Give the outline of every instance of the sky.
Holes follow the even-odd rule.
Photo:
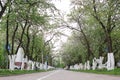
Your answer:
[[[55,5],[60,11],[61,9],[61,12],[69,13],[70,7],[70,0],[54,0]]]
[[[60,10],[60,12],[64,14],[68,14],[70,11],[70,0],[54,0],[53,3],[55,4],[56,8]],[[56,48],[53,49],[57,54],[62,45],[63,44],[67,41],[68,37],[66,36],[61,35],[59,39],[58,39],[56,43],[55,41],[54,47]],[[65,34],[66,35],[70,36],[71,34],[71,30],[70,30],[66,28],[67,29],[63,28],[65,29],[59,29],[59,32],[61,32]],[[55,37],[54,39],[56,39]]]

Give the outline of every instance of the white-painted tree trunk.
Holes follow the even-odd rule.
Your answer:
[[[8,55],[9,61],[9,70],[14,70],[15,66],[14,62],[15,64],[15,61],[16,55]]]
[[[74,68],[71,64],[70,69],[74,69]]]
[[[95,70],[97,66],[97,62],[94,60],[97,58],[94,58],[92,64],[92,70]]]
[[[27,55],[24,59],[24,63],[25,65],[24,64],[24,69],[27,69],[28,65],[28,58]]]
[[[32,70],[36,69],[35,68],[35,63],[36,62],[32,61]]]
[[[54,69],[54,67],[50,66],[48,66],[48,69]]]
[[[84,70],[88,69],[87,68],[87,63],[85,62],[84,66]]]
[[[39,67],[39,62],[36,62],[36,67],[39,68],[40,66]]]
[[[111,59],[111,69],[113,70],[115,67],[115,63],[114,54],[113,53],[110,54],[111,56],[110,55]]]
[[[79,69],[79,65],[77,63],[76,65],[75,63],[74,68],[78,70]]]
[[[21,46],[18,50],[16,57],[15,62],[22,62],[22,61],[24,57],[24,51],[22,47]]]
[[[47,60],[44,65],[44,69],[47,70],[47,65],[48,67],[47,62]]]
[[[32,62],[30,59],[27,63],[27,70],[31,70]]]
[[[21,66],[21,70],[23,70],[25,65],[25,61],[24,58],[23,58]]]
[[[41,62],[40,64],[40,68],[42,71],[43,68],[43,64]]]
[[[82,63],[81,64],[81,69],[82,71],[84,67]]]
[[[27,55],[24,59],[25,63],[29,62],[28,61],[28,59]]]
[[[113,70],[115,66],[114,54],[112,53],[108,53],[108,57],[107,64],[107,70]]]
[[[17,52],[15,62],[18,63],[20,64],[18,65],[17,63],[16,65],[19,69],[20,67],[22,71],[24,65],[23,62],[24,64],[23,58],[24,60],[24,51],[22,47],[20,47]],[[22,64],[21,65],[21,63],[22,63]]]
[[[98,69],[103,69],[104,68],[103,65],[103,59],[105,58],[100,56],[100,58],[98,62]]]
[[[39,61],[39,67],[38,67],[40,70],[40,65],[41,63]]]
[[[88,70],[90,70],[90,61],[88,60],[86,64],[87,65],[86,68]]]
[[[81,63],[79,64],[80,70],[83,70],[83,64]]]

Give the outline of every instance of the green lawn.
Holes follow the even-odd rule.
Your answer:
[[[113,70],[107,71],[106,69],[100,70],[73,70],[71,71],[82,72],[91,73],[102,74],[115,75],[119,75],[120,77],[120,68],[118,68]]]
[[[7,70],[2,70],[1,68],[0,72],[0,76],[9,76],[14,75],[27,74],[40,72],[51,71],[49,70],[36,70],[38,71],[34,70],[13,70],[15,71]]]

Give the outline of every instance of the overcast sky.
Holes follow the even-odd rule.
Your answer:
[[[70,0],[55,0],[54,2],[56,7],[62,11],[63,12],[68,13],[70,8]]]

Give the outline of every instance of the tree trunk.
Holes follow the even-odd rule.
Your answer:
[[[94,55],[91,49],[89,39],[88,41],[87,37],[81,27],[80,28],[81,32],[84,37],[85,42],[87,47],[87,54],[88,54],[86,58],[86,62],[88,60],[90,60],[90,57],[91,55],[94,59]]]
[[[5,45],[8,55],[10,55],[9,48],[8,50],[9,40],[9,18],[10,10],[10,6],[9,8],[7,17],[6,26],[6,45]]]
[[[112,24],[111,23],[112,23],[112,20],[111,17],[113,17],[111,16],[112,14],[110,13],[111,12],[111,9],[109,9],[109,12],[108,15],[107,15],[108,17],[107,17],[107,25],[104,24],[104,22],[102,22],[97,13],[97,9],[96,9],[96,1],[95,0],[93,0],[93,10],[94,10],[94,14],[93,15],[94,17],[99,23],[104,31],[104,32],[106,36],[107,44],[106,44],[107,45],[107,49],[108,49],[108,61],[107,61],[107,69],[110,70],[114,69],[115,61],[114,61],[114,54],[113,54],[113,49],[112,49],[112,39],[111,39],[111,33],[114,27],[116,27],[114,26],[112,27]],[[110,4],[109,6],[111,6]],[[110,3],[111,4],[111,3]],[[111,8],[111,7],[110,7]]]
[[[1,19],[6,9],[8,4],[10,1],[8,0],[7,4],[6,2],[4,6],[2,5],[2,1],[0,1],[1,8],[0,15],[0,19]]]
[[[32,70],[36,69],[35,68],[35,63],[36,62],[32,61]]]
[[[14,45],[15,41],[13,40],[15,40],[15,36],[18,29],[18,24],[17,22],[16,27],[13,33],[12,38],[12,43],[11,54],[14,54]]]
[[[10,70],[14,70],[15,66],[15,61],[16,55],[8,55],[9,59],[9,68]]]
[[[22,43],[23,36],[25,32],[25,30],[27,26],[28,21],[26,20],[25,24],[23,28],[22,33],[20,38],[19,43],[16,50],[15,55],[18,51],[18,50]],[[22,27],[22,26],[21,25],[21,27]]]
[[[112,42],[111,35],[108,33],[106,33],[107,42],[108,52],[109,53],[113,52],[112,46]]]
[[[28,57],[29,60],[30,56],[29,54],[30,52],[29,53],[30,41],[29,30],[30,26],[28,26],[27,29],[27,36],[26,34],[27,38],[26,51],[25,52]]]
[[[31,50],[31,55],[34,54],[34,50],[35,40],[35,35],[33,35],[33,36],[32,40],[33,38],[32,43],[32,50],[31,48],[32,52]]]

